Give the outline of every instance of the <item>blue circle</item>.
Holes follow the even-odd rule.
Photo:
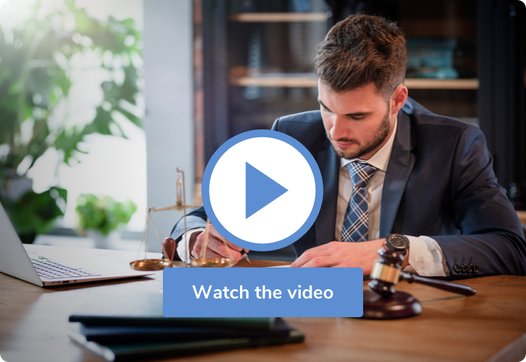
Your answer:
[[[311,227],[314,223],[318,215],[321,208],[323,196],[323,183],[321,173],[317,164],[311,153],[298,141],[292,137],[281,132],[270,130],[253,130],[235,136],[224,143],[219,148],[213,155],[207,165],[203,177],[202,190],[203,204],[206,214],[214,228],[227,240],[240,247],[251,250],[260,251],[267,251],[276,250],[287,246],[293,243],[303,236]],[[255,243],[237,237],[228,231],[219,221],[215,214],[211,205],[209,191],[211,175],[219,159],[231,148],[235,145],[241,142],[253,138],[273,138],[285,142],[301,153],[309,165],[313,174],[315,181],[315,201],[309,216],[303,225],[295,232],[291,235],[281,240],[274,242],[265,244]]]

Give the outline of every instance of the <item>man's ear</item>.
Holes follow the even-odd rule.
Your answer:
[[[391,97],[391,114],[397,114],[406,102],[408,95],[408,89],[402,84],[396,88]]]

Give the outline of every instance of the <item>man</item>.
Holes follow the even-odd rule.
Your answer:
[[[322,173],[324,184],[324,200],[316,224],[293,245],[299,257],[292,267],[315,267],[338,266],[362,267],[365,274],[370,274],[379,248],[386,247],[406,254],[402,267],[424,276],[459,277],[499,274],[526,275],[526,243],[516,214],[495,177],[483,134],[478,128],[453,119],[433,114],[408,97],[408,90],[403,84],[406,60],[406,44],[402,33],[397,26],[379,17],[353,15],[333,27],[316,51],[315,66],[319,81],[319,101],[321,110],[282,117],[274,123],[273,129],[290,135],[302,143],[316,159]],[[230,243],[226,245],[212,226],[207,257],[232,257],[236,263],[242,257],[242,249]],[[178,247],[179,255],[184,258],[185,248],[189,241],[190,253],[195,257],[201,252],[203,237],[199,231],[189,231]],[[189,230],[203,227],[206,216],[201,208],[190,214],[187,220]],[[176,240],[181,238],[183,223],[179,223],[171,234]]]

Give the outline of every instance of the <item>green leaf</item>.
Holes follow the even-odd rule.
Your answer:
[[[118,230],[120,226],[128,223],[137,209],[137,205],[128,198],[125,202],[121,203],[109,196],[104,196],[100,198],[92,194],[82,194],[77,199],[76,211],[79,218],[79,222],[78,227],[82,230],[90,229],[98,231],[107,236],[111,231]]]
[[[51,189],[42,193],[38,194],[31,190],[24,194],[17,200],[11,200],[6,197],[0,197],[0,200],[8,213],[17,232],[25,242],[32,242],[31,237],[40,234],[48,232],[54,227],[56,218],[65,215],[57,203],[59,202],[65,205],[67,198],[67,190],[60,188],[52,187]]]

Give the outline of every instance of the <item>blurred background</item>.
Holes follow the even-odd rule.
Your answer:
[[[138,250],[148,206],[162,207],[175,204],[177,167],[185,171],[187,203],[200,202],[200,185],[206,163],[221,144],[234,135],[251,129],[269,128],[278,116],[318,108],[316,82],[312,61],[315,48],[333,24],[351,14],[365,13],[384,16],[399,23],[408,41],[407,85],[410,96],[435,113],[451,116],[480,127],[485,134],[494,159],[497,176],[517,210],[526,210],[526,8],[519,0],[444,0],[436,3],[411,0],[225,0],[0,0],[0,198],[24,242]],[[181,212],[169,211],[152,215],[162,237],[167,236]],[[155,234],[150,230],[150,251],[161,250]]]
[[[143,126],[144,110],[144,68],[142,59],[144,18],[142,0],[122,1],[27,1],[3,1],[0,14],[0,200],[9,213],[24,242],[32,242],[38,234],[51,232],[57,228],[70,231],[77,228],[79,220],[74,209],[81,194],[92,194],[110,196],[117,200],[131,199],[138,207],[128,225],[128,230],[141,230],[144,222],[146,203],[146,144]]]

